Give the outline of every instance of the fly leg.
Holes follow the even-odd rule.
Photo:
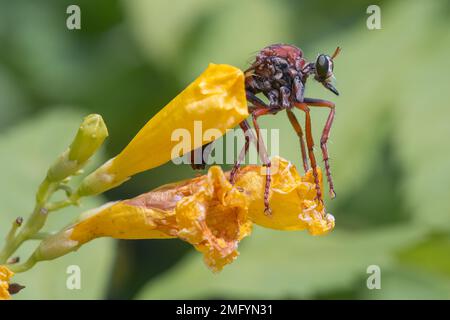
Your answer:
[[[269,206],[269,196],[271,181],[271,163],[266,149],[261,137],[259,124],[257,122],[257,118],[270,112],[270,109],[256,109],[252,114],[252,118],[257,137],[257,144],[256,142],[257,151],[261,158],[262,163],[266,168],[266,180],[264,194],[264,203],[265,209],[264,211],[266,215],[271,215],[271,210]]]
[[[195,170],[201,170],[205,169],[211,150],[212,145],[213,141],[191,151],[190,152],[190,163],[191,167]],[[200,162],[196,160],[200,157]]]
[[[311,123],[310,110],[306,103],[295,103],[294,106],[299,109],[305,112],[306,117],[305,122],[306,140],[308,151],[311,167],[312,167],[315,184],[317,197],[317,200],[323,203],[322,193],[321,192],[318,174],[317,168],[316,161],[313,149],[314,145],[311,128]]]
[[[249,125],[247,121],[245,120],[239,124],[244,133],[245,140],[245,144],[243,148],[240,152],[239,156],[232,169],[230,175],[230,183],[233,184],[235,183],[236,175],[240,167],[240,166],[248,152],[249,149],[250,139],[252,133]],[[253,135],[252,138],[254,138]]]
[[[266,178],[264,194],[264,205],[265,209],[264,211],[266,215],[271,215],[271,210],[269,204],[269,197],[271,181],[271,163],[265,146],[260,134],[260,128],[257,122],[258,117],[269,113],[273,113],[279,110],[272,108],[268,107],[263,101],[258,98],[253,94],[247,92],[247,100],[252,103],[256,107],[251,111],[253,124],[256,132],[257,137],[256,145],[257,151],[260,157],[261,161],[266,168]]]
[[[300,124],[297,119],[295,115],[290,109],[286,109],[289,120],[295,131],[298,137],[300,142],[301,152],[303,164],[304,172],[306,173],[309,169],[309,168],[306,151],[304,138],[303,135],[303,131]]]
[[[329,138],[330,131],[332,126],[335,114],[335,104],[330,101],[320,99],[308,98],[304,98],[304,101],[307,105],[315,107],[325,107],[330,108],[330,112],[324,127],[321,138],[320,143],[324,160],[327,178],[329,185],[329,189],[330,197],[334,198],[336,195],[330,169],[328,151],[327,146],[327,142]]]

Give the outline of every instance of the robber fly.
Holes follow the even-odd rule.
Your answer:
[[[253,63],[245,72],[245,87],[249,110],[256,133],[256,145],[261,160],[266,169],[266,181],[264,195],[265,214],[270,214],[269,195],[271,180],[270,170],[271,164],[263,141],[260,140],[260,128],[257,121],[260,116],[277,113],[284,110],[299,139],[304,170],[307,172],[311,166],[313,173],[318,201],[323,201],[317,169],[316,159],[313,150],[314,143],[311,128],[310,107],[324,107],[329,108],[330,112],[324,127],[320,142],[331,198],[335,197],[334,187],[330,169],[327,143],[335,113],[335,103],[326,100],[304,97],[306,81],[311,76],[334,94],[340,95],[332,83],[333,76],[334,59],[340,52],[339,46],[332,55],[320,54],[313,63],[305,60],[302,50],[292,45],[284,44],[275,44],[264,48],[258,53]],[[240,125],[245,134],[245,144],[230,174],[230,181],[234,183],[237,172],[248,151],[252,134],[248,121],[244,120]],[[305,113],[305,138],[301,126],[293,111],[295,107]],[[192,163],[193,169],[199,169],[204,168],[205,163],[197,164]],[[268,104],[259,98],[257,94],[263,94],[268,100]]]

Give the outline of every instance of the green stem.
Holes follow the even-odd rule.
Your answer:
[[[12,241],[12,239],[14,239],[17,229],[21,226],[22,222],[22,218],[18,217],[20,218],[15,219],[13,223],[12,224],[11,228],[6,237],[6,241]]]
[[[28,238],[31,240],[43,240],[54,234],[55,233],[49,232],[38,232]]]
[[[0,264],[4,264],[7,260],[18,248],[23,242],[27,240],[44,226],[48,215],[48,210],[44,207],[50,197],[60,184],[56,182],[50,182],[46,178],[39,187],[36,197],[36,204],[32,214],[24,226],[20,230],[16,236],[11,239],[7,239],[3,248],[0,252]]]
[[[75,202],[70,199],[65,199],[65,200],[49,203],[45,206],[45,208],[47,211],[48,212],[56,211],[71,205],[77,205],[77,202]]]

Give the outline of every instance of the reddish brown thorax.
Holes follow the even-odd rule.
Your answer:
[[[284,44],[275,44],[263,48],[257,55],[250,68],[246,70],[245,74],[246,78],[245,83],[247,91],[254,94],[263,93],[269,100],[269,105],[272,110],[292,108],[296,98],[300,103],[302,100],[304,84],[309,74],[304,74],[303,70],[306,65],[302,50],[295,46]]]
[[[301,70],[305,64],[305,60],[303,58],[303,54],[302,50],[297,47],[291,45],[281,44],[275,44],[264,48],[260,51],[255,61],[261,61],[268,57],[278,57],[287,60],[289,64],[293,65],[297,70]]]

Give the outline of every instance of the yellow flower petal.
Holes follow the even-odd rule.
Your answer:
[[[6,266],[2,265],[0,265],[0,300],[5,300],[10,298],[10,294],[8,290],[9,288],[9,283],[10,279],[14,274],[13,272],[9,270]]]
[[[228,181],[220,167],[213,167],[209,170],[207,178],[201,180],[207,183],[203,183],[201,188],[190,196],[182,198],[177,204],[176,213],[179,230],[178,235],[180,238],[194,245],[196,249],[203,253],[205,262],[213,271],[219,271],[227,264],[233,261],[238,255],[237,247],[240,240],[251,233],[252,222],[247,218],[246,212],[247,210],[247,200],[244,195],[231,185]]]
[[[254,222],[264,227],[281,230],[302,230],[307,229],[311,234],[316,235],[324,234],[334,228],[334,219],[332,215],[326,213],[323,204],[315,201],[316,193],[314,179],[311,169],[303,178],[299,175],[294,165],[282,158],[276,157],[272,161],[272,169],[273,171],[269,202],[272,214],[268,216],[264,212],[264,205],[263,201],[265,181],[265,176],[261,174],[259,167],[253,166],[249,166],[241,169],[236,183],[236,187],[240,187],[247,193],[247,197],[250,199],[248,213],[250,219]],[[318,167],[319,181],[322,182],[322,173]]]
[[[212,140],[204,140],[195,141],[194,136],[194,121],[201,120],[203,131],[213,128],[217,129],[223,134],[229,129],[233,128],[248,117],[243,71],[230,65],[223,65],[210,64],[208,68],[192,83],[168,104],[145,125],[128,145],[111,163],[110,170],[121,179],[160,165],[172,159],[172,151],[179,141],[172,141],[172,133],[178,129],[187,129],[191,134],[191,151]]]
[[[203,253],[205,262],[213,271],[219,271],[227,264],[231,263],[239,254],[237,250],[239,242],[251,233],[253,223],[269,228],[284,230],[307,230],[314,235],[325,234],[334,228],[334,219],[330,214],[326,214],[324,205],[315,200],[316,192],[312,171],[301,177],[291,163],[281,158],[276,157],[272,159],[273,170],[273,181],[269,199],[272,212],[270,216],[265,215],[263,200],[265,177],[260,166],[247,166],[238,172],[235,185],[231,185],[228,179],[229,173],[225,174],[218,166],[211,167],[207,175],[176,183],[166,185],[132,199],[109,204],[85,215],[79,222],[42,242],[39,249],[38,259],[49,259],[76,249],[81,245],[95,238],[104,236],[122,239],[148,239],[177,237],[192,244],[197,250]]]
[[[134,205],[139,197],[134,200],[124,201],[109,205],[104,208],[97,213],[92,215],[87,219],[80,221],[73,229],[71,236],[71,240],[76,240],[80,245],[95,238],[107,236],[110,237],[124,239],[146,239],[171,238],[176,236],[176,229],[172,229],[175,224],[175,216],[169,212],[162,211],[155,208],[147,208],[143,206]]]
[[[146,124],[120,154],[106,163],[85,179],[84,183],[78,193],[82,196],[102,192],[123,182],[134,174],[156,167],[182,155],[211,141],[214,137],[202,137],[202,133],[210,129],[216,129],[218,134],[224,135],[227,129],[232,129],[248,117],[248,113],[243,72],[239,69],[229,65],[221,64],[210,64],[206,70],[193,82],[151,119]],[[172,152],[181,143],[171,136],[177,130],[184,130],[189,133],[187,147],[182,149],[178,154]],[[201,129],[194,133],[195,121],[201,121]]]

